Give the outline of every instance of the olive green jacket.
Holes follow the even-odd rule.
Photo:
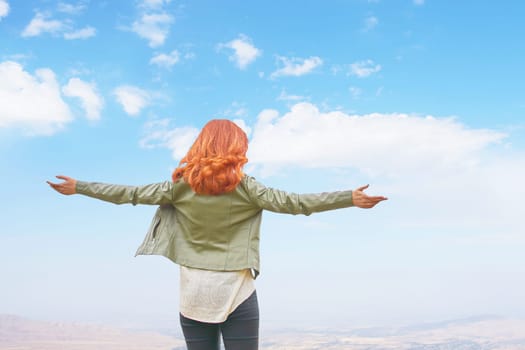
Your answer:
[[[352,206],[352,191],[344,191],[313,194],[294,194],[266,187],[251,177],[245,175],[239,185],[231,192],[219,195],[200,195],[195,193],[187,183],[181,180],[174,183],[169,181],[142,186],[127,186],[77,181],[76,189],[77,193],[117,204],[129,203],[159,205],[146,236],[135,255],[163,255],[179,265],[210,270],[231,271],[249,268],[255,270],[255,276],[260,270],[259,247],[261,218],[263,209],[280,213],[309,215],[313,213]]]

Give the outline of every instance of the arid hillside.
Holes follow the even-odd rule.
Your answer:
[[[0,350],[7,350],[96,350],[172,350],[185,348],[183,340],[153,332],[138,332],[102,326],[71,323],[64,323],[37,321],[11,315],[0,315]]]
[[[476,317],[465,319],[423,324],[394,328],[332,329],[263,329],[261,333],[261,350],[267,350],[452,350],[525,350],[525,320],[508,319],[495,317]],[[105,326],[71,323],[37,321],[11,315],[0,315],[0,350],[149,350],[185,350],[184,342],[181,338],[153,331],[134,331]]]

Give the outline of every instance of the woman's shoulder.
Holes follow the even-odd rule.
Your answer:
[[[250,175],[246,174],[245,173],[240,182],[241,185],[248,186],[261,185],[256,179],[256,178]]]
[[[169,181],[172,188],[172,191],[175,193],[173,194],[181,193],[187,191],[192,191],[191,186],[182,178],[181,178],[174,181]]]
[[[260,182],[254,177],[247,174],[245,174],[241,180],[240,184],[239,182],[240,187],[250,194],[257,194],[266,189],[266,186]]]

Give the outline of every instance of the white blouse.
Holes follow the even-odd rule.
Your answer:
[[[228,316],[232,312],[255,291],[255,287],[252,275],[249,269],[238,271],[214,271],[198,269],[180,266],[180,313],[184,316],[191,319],[203,322],[212,323],[220,323],[226,320]]]

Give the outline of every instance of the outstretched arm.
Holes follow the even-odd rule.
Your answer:
[[[315,212],[319,212],[354,206],[361,208],[372,208],[381,201],[388,199],[382,196],[368,196],[364,192],[368,185],[360,187],[353,191],[342,191],[307,194],[301,194],[291,193],[266,187],[251,177],[247,176],[243,182],[251,199],[258,206],[263,209],[275,212],[293,214],[301,214],[308,215]]]
[[[94,198],[118,204],[130,203],[134,205],[139,204],[171,204],[173,199],[173,187],[171,182],[167,182],[153,184],[142,186],[128,186],[100,183],[78,181],[70,177],[60,175],[56,177],[64,181],[61,183],[54,183],[47,181],[50,186],[61,194],[69,195],[78,193],[84,195]]]

